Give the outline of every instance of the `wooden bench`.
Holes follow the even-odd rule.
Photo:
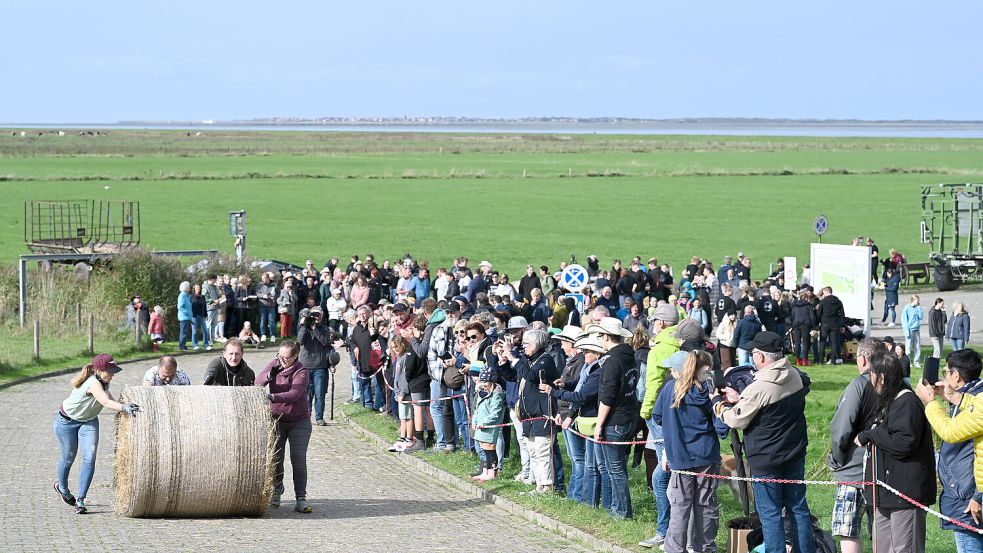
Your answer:
[[[902,278],[905,285],[913,284],[929,284],[931,281],[931,267],[929,263],[906,263],[901,267],[902,273]]]

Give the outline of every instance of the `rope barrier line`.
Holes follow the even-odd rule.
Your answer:
[[[882,481],[878,480],[877,484],[885,489],[924,511],[961,528],[979,535],[983,535],[983,529],[976,527],[970,525],[952,518],[924,505]]]
[[[585,435],[571,427],[569,430],[576,435],[589,441],[603,445],[642,445],[663,443],[664,439],[651,440],[629,441],[611,441],[597,440],[590,436]]]
[[[461,393],[435,399],[417,400],[400,400],[394,398],[397,403],[404,404],[422,404],[460,398],[465,398],[466,402],[466,393]],[[382,375],[384,383],[392,391],[394,388],[388,381],[384,372]],[[381,372],[384,366],[375,372],[377,373]],[[375,373],[373,375],[366,378],[370,378],[376,374]]]
[[[671,472],[684,475],[735,481],[766,483],[791,484],[818,485],[847,485],[857,487],[873,486],[874,482],[862,481],[841,481],[805,480],[780,479],[757,477],[742,477],[730,475],[711,474],[680,470],[671,470]]]
[[[382,366],[373,373],[371,375],[365,376],[359,373],[355,375],[360,379],[365,380],[370,380],[386,368],[385,364]],[[387,386],[390,385],[386,381]],[[383,376],[385,380],[385,375],[383,375]]]
[[[535,417],[504,423],[492,425],[475,425],[475,428],[480,429],[496,428],[505,427],[510,427],[517,422],[521,423],[534,421],[539,420],[548,420],[548,417],[544,416]]]
[[[748,482],[809,485],[847,485],[857,487],[865,487],[874,486],[876,482],[864,481],[834,481],[779,479],[756,477],[742,477],[727,475],[711,474],[680,470],[672,470],[678,474],[724,480],[731,480]],[[983,535],[983,528],[975,527],[948,516],[919,502],[881,480],[877,480],[876,485],[890,492],[916,507],[934,516],[961,528],[979,535]]]

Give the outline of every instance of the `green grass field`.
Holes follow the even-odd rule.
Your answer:
[[[34,199],[121,199],[141,201],[143,245],[158,249],[232,249],[226,212],[246,208],[250,256],[299,261],[372,252],[381,257],[396,257],[408,251],[441,267],[456,255],[467,254],[473,263],[486,258],[514,276],[529,262],[556,265],[574,253],[581,259],[596,253],[607,267],[613,257],[653,256],[679,267],[694,253],[715,261],[743,249],[762,267],[783,255],[808,256],[812,220],[821,212],[830,218],[829,242],[846,242],[858,233],[875,237],[883,250],[895,246],[915,260],[926,259],[927,249],[918,241],[919,185],[978,180],[983,172],[983,140],[551,135],[479,135],[261,132],[215,133],[188,137],[184,131],[112,131],[106,137],[15,137],[0,133],[0,206],[9,216],[0,221],[0,254],[9,260],[23,252],[23,201]]]

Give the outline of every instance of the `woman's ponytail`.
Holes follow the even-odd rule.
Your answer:
[[[84,382],[94,374],[93,364],[87,364],[82,367],[80,371],[77,375],[72,381],[72,387],[77,388],[81,386]]]

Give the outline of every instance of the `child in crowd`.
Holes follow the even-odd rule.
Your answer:
[[[407,377],[406,366],[409,357],[407,351],[409,346],[407,341],[400,335],[394,335],[389,341],[388,349],[393,369],[394,379],[393,383],[395,398],[398,405],[399,433],[399,439],[389,448],[389,452],[398,452],[413,444],[413,407],[410,402],[411,398]]]
[[[148,327],[148,334],[150,335],[153,345],[153,350],[158,351],[158,345],[164,341],[165,328],[164,323],[164,310],[160,305],[156,305],[153,310]]]
[[[253,332],[250,321],[244,321],[242,329],[239,334],[239,338],[242,343],[246,345],[252,345],[258,349],[260,346],[260,338]]]
[[[478,442],[484,453],[485,460],[483,473],[471,478],[483,482],[497,478],[498,468],[498,457],[495,447],[502,430],[499,426],[504,421],[505,405],[505,394],[500,385],[496,383],[497,375],[492,367],[484,366],[479,374],[478,397],[476,401],[472,423],[474,440]]]

